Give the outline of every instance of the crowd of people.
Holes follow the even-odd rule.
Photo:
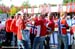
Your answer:
[[[37,14],[33,16],[34,15],[30,16],[26,13],[25,12],[22,16],[19,12],[17,15],[10,17],[6,20],[5,26],[6,34],[6,46],[18,46],[19,49],[21,48],[26,49],[50,49],[50,43],[51,39],[50,38],[51,34],[56,33],[57,33],[57,38],[58,38],[57,42],[58,40],[57,49],[61,49],[61,43],[65,44],[64,45],[64,49],[71,49],[72,48],[73,40],[74,39],[75,39],[74,35],[73,37],[75,31],[74,27],[75,29],[75,16],[73,16],[72,20],[70,17],[72,16],[68,15],[64,14],[66,13],[60,13],[60,17],[59,18],[55,16],[51,13],[52,14],[46,14],[48,13],[44,14],[37,15]],[[69,38],[68,38],[67,34],[68,32],[71,36],[71,41],[70,39],[71,43],[72,44],[68,44],[68,42]]]

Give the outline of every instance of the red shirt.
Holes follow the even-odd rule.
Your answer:
[[[73,25],[70,30],[71,35],[75,33],[75,25]]]
[[[54,20],[55,24],[55,28],[58,28],[58,22],[57,24],[58,20],[59,19],[56,19]]]
[[[27,21],[22,20],[22,25],[21,23],[22,29],[25,29],[26,28],[25,23],[26,25]]]
[[[35,25],[35,24],[38,20],[38,18],[36,16],[33,21],[30,21],[30,22],[31,25]],[[37,32],[37,31],[35,28],[34,31],[33,31],[33,28],[30,29],[30,34],[34,34],[32,33],[34,32],[35,36]],[[34,24],[33,23],[34,21]]]
[[[40,35],[41,36],[45,36],[46,34],[46,20],[45,19],[41,19],[35,22],[36,27],[37,26],[40,25],[41,26]]]
[[[55,25],[54,21],[53,20],[49,20],[48,24],[49,22],[48,27],[50,27],[52,31],[54,31]]]

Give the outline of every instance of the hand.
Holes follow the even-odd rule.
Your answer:
[[[74,41],[75,39],[75,37],[73,36]]]

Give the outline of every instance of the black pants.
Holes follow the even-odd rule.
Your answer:
[[[50,49],[49,43],[50,39],[50,37],[48,35],[45,39],[46,43],[43,45],[45,45],[45,49]]]
[[[72,49],[72,45],[68,45],[68,49]]]
[[[13,38],[13,33],[11,32],[7,32],[6,35],[6,46],[11,46],[12,36]]]
[[[64,47],[64,43],[62,41],[61,45],[61,49],[65,48]]]
[[[24,48],[25,49],[30,49],[29,46],[28,41],[22,40],[22,41]]]
[[[34,34],[30,34],[31,45],[31,49],[32,49],[35,36]]]
[[[15,35],[15,46],[17,46],[17,35]]]

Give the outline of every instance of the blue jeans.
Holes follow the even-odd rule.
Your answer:
[[[24,49],[23,45],[22,40],[17,40],[18,49]]]
[[[33,49],[44,49],[43,45],[44,46],[45,37],[36,37],[34,38]]]
[[[62,41],[64,45],[64,49],[68,49],[68,36],[66,35],[58,35],[58,43],[59,41],[58,45],[58,49],[61,49],[61,41]]]
[[[25,49],[29,49],[29,46],[28,41],[22,40],[22,41],[24,48]]]
[[[29,37],[30,39],[30,34],[29,30],[22,30],[22,36],[23,40],[27,41],[31,41],[30,40]]]
[[[30,38],[29,40],[30,36],[30,34],[29,30],[22,30],[22,36],[23,40],[22,41],[24,48],[25,49],[29,49]]]

